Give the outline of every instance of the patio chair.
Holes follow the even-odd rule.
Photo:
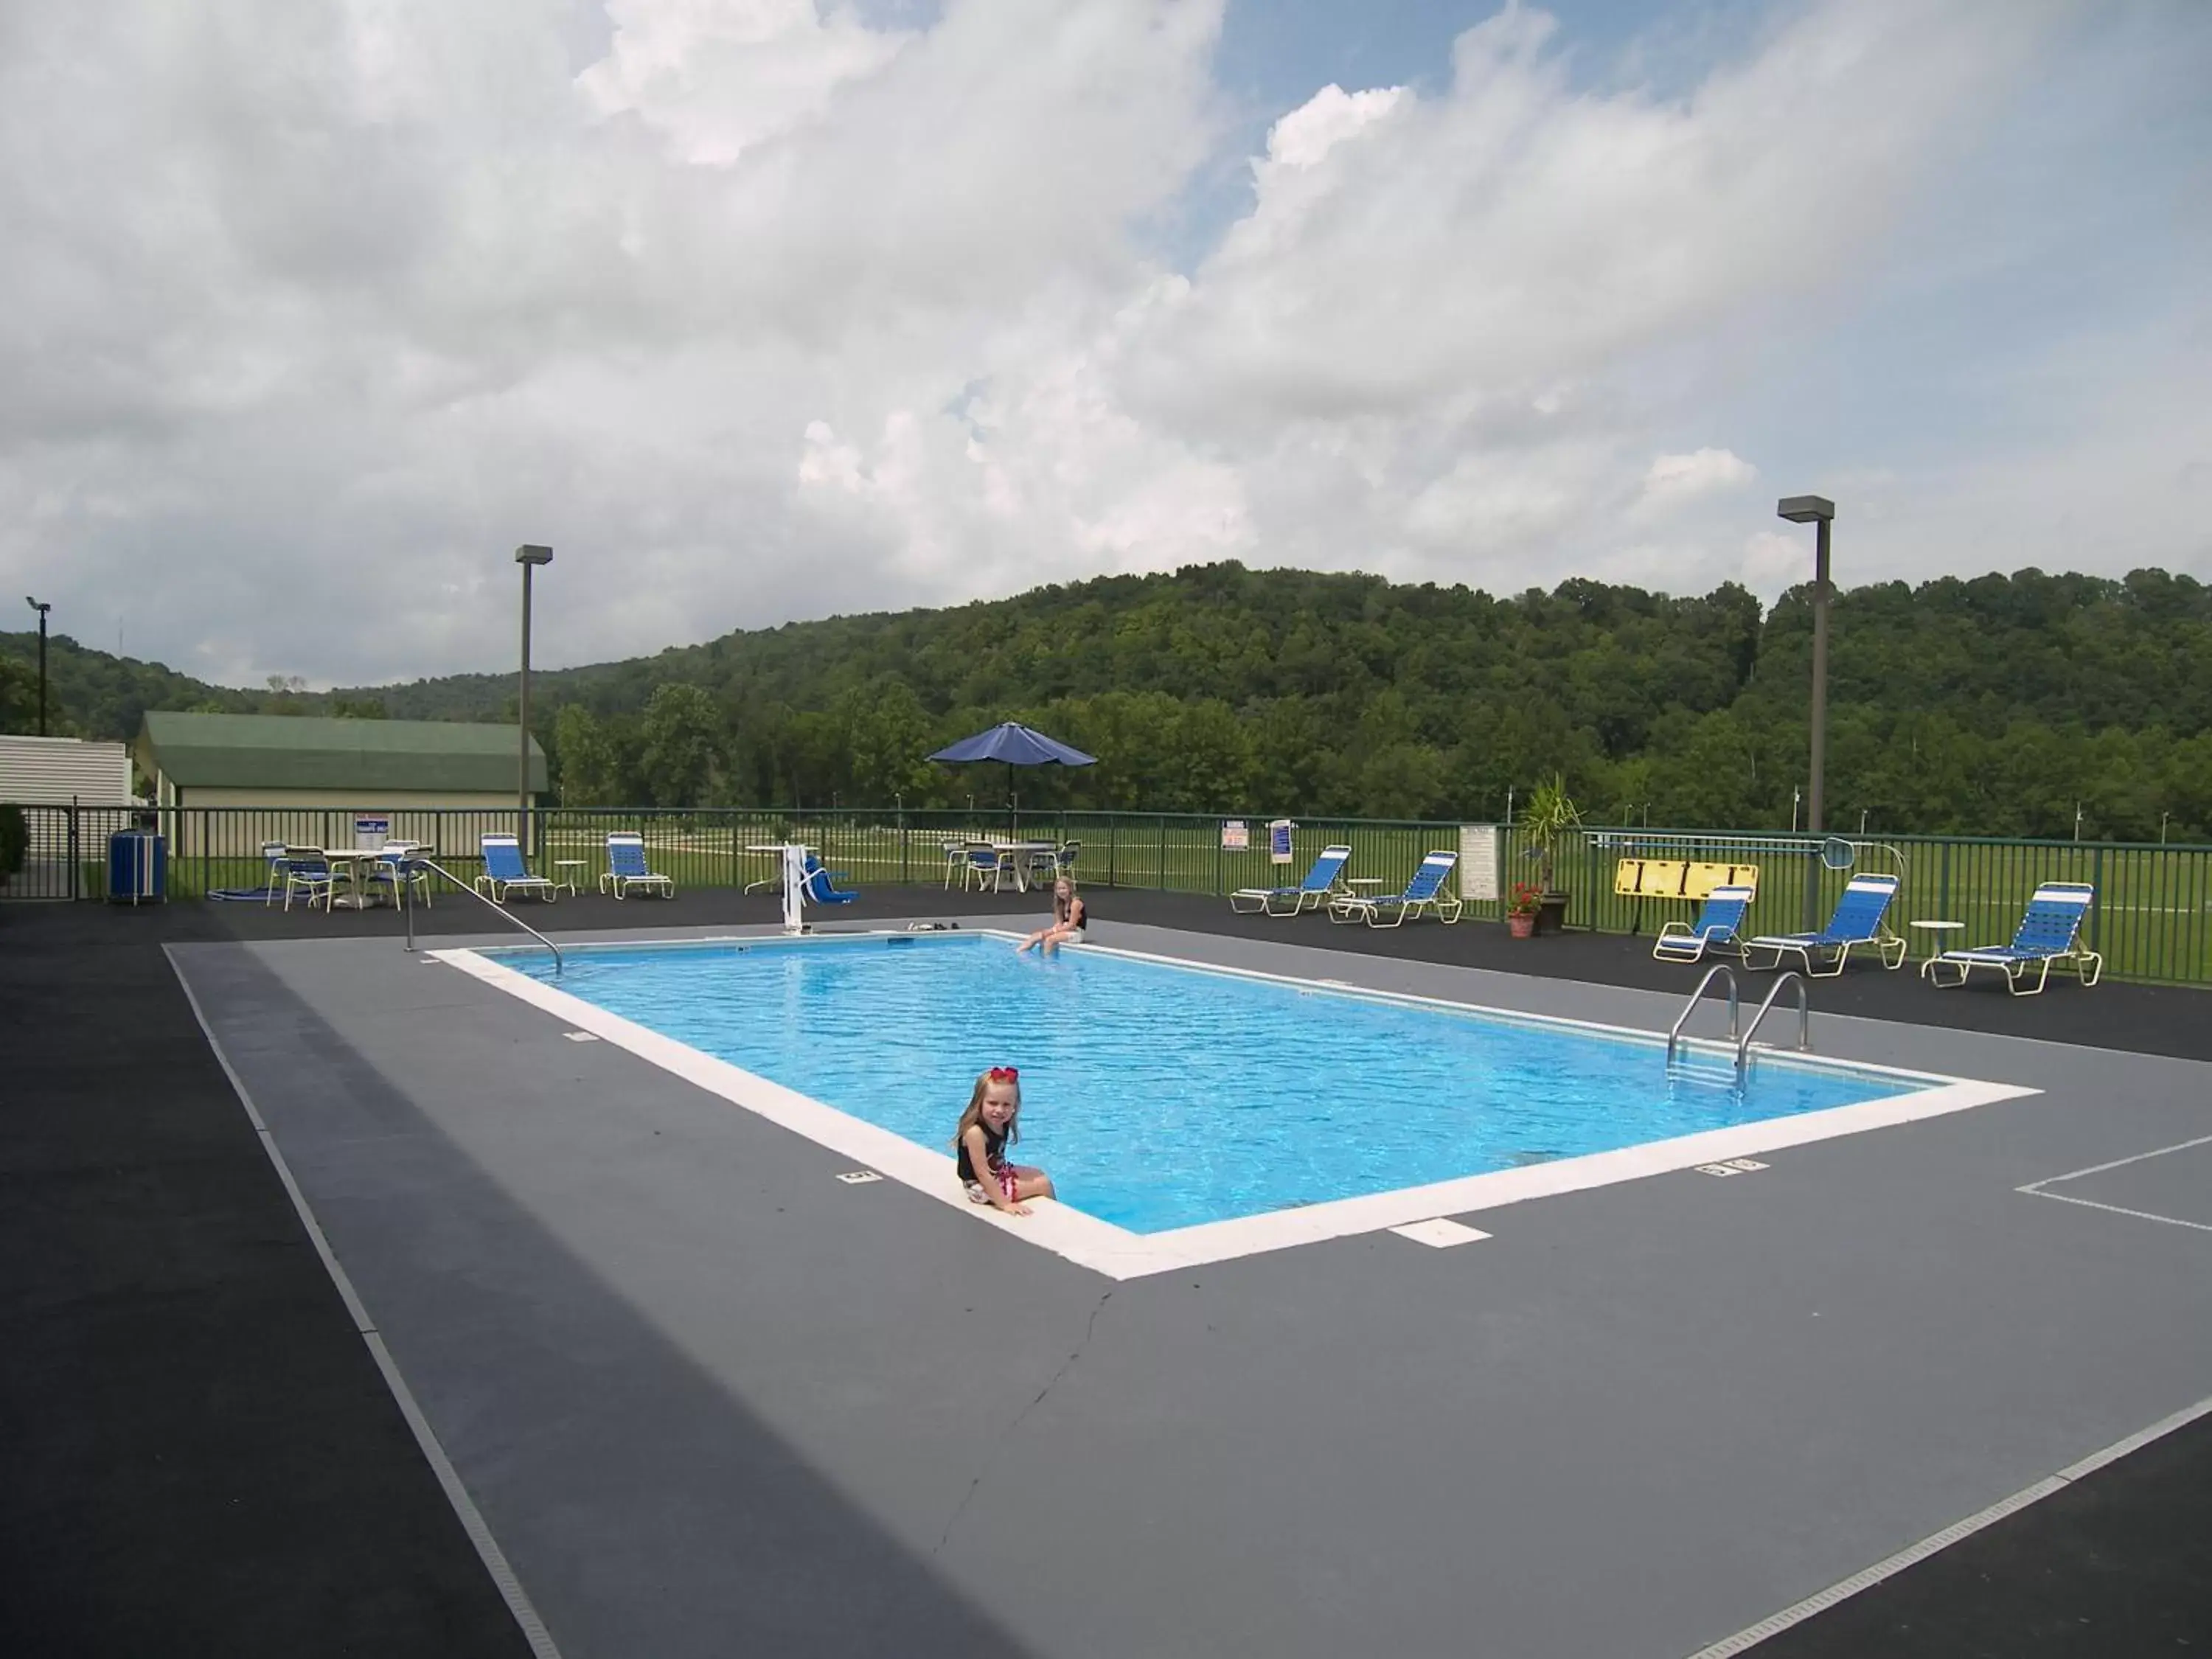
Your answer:
[[[264,842],[260,849],[266,868],[264,882],[264,907],[273,903],[283,890],[287,870],[287,860],[289,850],[286,844],[279,842]]]
[[[1347,844],[1325,847],[1299,885],[1237,890],[1229,896],[1233,913],[1291,916],[1325,904],[1335,892],[1352,850]]]
[[[510,835],[485,835],[479,839],[485,869],[471,883],[478,892],[488,890],[494,903],[504,903],[507,896],[516,892],[534,893],[549,903],[556,901],[556,885],[548,878],[532,874],[524,864],[517,838]]]
[[[1330,901],[1329,912],[1332,921],[1348,922],[1364,920],[1370,927],[1398,927],[1410,916],[1427,911],[1446,926],[1458,921],[1464,905],[1445,885],[1456,866],[1457,854],[1448,849],[1429,852],[1402,893],[1397,895],[1339,896]]]
[[[1706,954],[1731,951],[1741,957],[1746,948],[1741,933],[1754,891],[1747,886],[1723,886],[1713,889],[1704,901],[1693,923],[1674,919],[1665,923],[1654,944],[1653,957],[1662,961],[1697,963]]]
[[[964,872],[967,860],[969,844],[964,841],[947,839],[941,843],[945,861],[944,885],[948,890],[955,876],[960,876],[965,884],[966,878]]]
[[[416,855],[418,848],[410,842],[390,842],[382,849],[365,878],[369,884],[388,887],[397,905],[403,892],[411,890],[421,893],[425,908],[431,908],[428,864]]]
[[[305,902],[311,908],[319,897],[328,913],[333,907],[338,878],[324,850],[319,848],[286,847],[283,858],[284,909],[289,912],[295,893],[305,894]]]
[[[1057,853],[1054,873],[1056,877],[1072,874],[1078,860],[1082,844],[1079,840],[1071,840],[1061,844]]]
[[[1885,916],[1899,888],[1899,878],[1888,874],[1856,875],[1849,882],[1825,928],[1817,933],[1753,937],[1744,948],[1746,966],[1761,966],[1751,959],[1753,951],[1771,951],[1774,959],[1764,966],[1778,969],[1784,954],[1797,954],[1809,976],[1838,976],[1844,971],[1852,948],[1863,945],[1874,949],[1886,970],[1901,968],[1907,951],[1907,941],[1889,931]],[[1820,966],[1825,952],[1834,952],[1832,966]]]
[[[860,896],[857,892],[836,889],[831,884],[837,878],[851,879],[848,872],[833,872],[826,870],[814,855],[809,854],[805,860],[805,897],[807,902],[826,905],[842,905],[855,902]]]
[[[2003,972],[2008,991],[2014,995],[2039,994],[2045,988],[2053,964],[2068,965],[2084,987],[2095,986],[2101,975],[2103,956],[2079,943],[2080,929],[2096,894],[2089,884],[2045,883],[2035,890],[2011,944],[1945,951],[1923,963],[1922,976],[1941,988],[1964,985],[1972,969],[1982,966]],[[1938,969],[1947,966],[1956,970],[1957,978],[1947,981]],[[2032,987],[2026,984],[2032,969],[2035,980]]]
[[[609,832],[605,838],[609,867],[599,878],[599,890],[603,894],[611,888],[617,900],[624,899],[629,888],[637,888],[672,899],[676,892],[672,878],[650,871],[646,860],[643,836],[638,832]]]
[[[994,844],[978,842],[963,845],[963,891],[971,887],[979,888],[988,884],[993,891],[1000,890],[1002,876],[1006,872],[1006,861]]]

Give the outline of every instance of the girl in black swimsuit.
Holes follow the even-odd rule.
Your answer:
[[[1055,881],[1054,891],[1054,916],[1051,924],[1028,937],[1017,950],[1021,952],[1039,945],[1048,956],[1060,945],[1082,937],[1087,927],[1087,907],[1077,892],[1074,879],[1063,874]]]
[[[1007,1160],[1005,1148],[1018,1141],[1019,1085],[1018,1067],[994,1066],[979,1076],[954,1138],[958,1175],[972,1203],[989,1204],[1008,1214],[1028,1215],[1027,1199],[1055,1197],[1053,1183],[1041,1169],[1015,1164]]]

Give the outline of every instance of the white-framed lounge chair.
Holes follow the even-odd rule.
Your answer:
[[[2045,988],[2053,964],[2069,966],[2084,987],[2095,986],[2101,975],[2103,957],[2080,943],[2080,931],[2096,894],[2089,884],[2045,883],[2035,890],[2011,944],[1945,951],[1922,964],[1922,976],[1938,987],[1953,988],[1964,984],[1972,969],[1982,966],[2003,972],[2008,991],[2014,995],[2038,994]],[[1955,970],[1956,978],[1946,979],[1942,969]]]
[[[485,869],[474,878],[473,885],[480,893],[488,890],[494,902],[504,903],[508,896],[517,892],[536,894],[548,902],[556,902],[556,885],[549,878],[531,874],[523,862],[517,836],[485,835],[479,839]]]
[[[646,860],[643,837],[639,832],[615,832],[605,835],[605,848],[609,867],[599,878],[599,890],[603,894],[611,889],[618,900],[625,898],[629,889],[635,888],[673,899],[676,887],[672,877],[650,871]]]
[[[1449,925],[1459,921],[1464,904],[1447,884],[1457,862],[1456,851],[1438,850],[1428,853],[1402,894],[1371,896],[1339,896],[1329,902],[1329,913],[1332,921],[1345,922],[1364,921],[1370,927],[1398,927],[1410,916],[1428,911],[1442,923]]]
[[[1665,923],[1655,941],[1653,956],[1660,960],[1695,963],[1709,953],[1731,952],[1741,956],[1744,949],[1741,931],[1754,890],[1748,886],[1722,886],[1714,888],[1704,901],[1693,923],[1674,919]]]
[[[1769,951],[1774,958],[1764,966],[1778,969],[1784,955],[1797,954],[1808,975],[1824,977],[1841,975],[1854,946],[1875,949],[1885,969],[1894,970],[1903,965],[1907,949],[1906,941],[1889,930],[1886,915],[1899,890],[1899,878],[1893,874],[1864,874],[1851,878],[1826,927],[1819,933],[1754,937],[1747,943],[1744,959],[1747,967],[1761,966],[1752,959],[1753,951]],[[1828,952],[1834,953],[1832,963],[1821,965]]]
[[[1232,912],[1291,916],[1322,906],[1338,891],[1338,885],[1352,850],[1348,845],[1334,845],[1323,848],[1299,886],[1237,890],[1229,896]]]

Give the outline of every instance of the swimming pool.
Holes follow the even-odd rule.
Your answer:
[[[927,934],[572,950],[565,975],[525,953],[483,952],[544,987],[943,1155],[976,1072],[990,1063],[1020,1066],[1024,1099],[1019,1158],[1049,1170],[1066,1204],[1131,1235],[1155,1235],[1307,1209],[1928,1091],[1948,1080],[1764,1056],[1741,1091],[1669,1075],[1662,1045],[1652,1038],[1085,948],[1049,959],[1016,955],[1002,936]]]

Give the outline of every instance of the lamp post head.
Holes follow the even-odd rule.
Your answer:
[[[1802,495],[1780,499],[1777,509],[1779,518],[1796,523],[1831,522],[1836,514],[1834,502],[1816,495]]]
[[[550,547],[525,544],[515,550],[514,559],[516,562],[526,565],[546,565],[552,562],[553,551]]]
[[[27,605],[43,616],[52,609],[51,603],[40,602],[26,595]]]

